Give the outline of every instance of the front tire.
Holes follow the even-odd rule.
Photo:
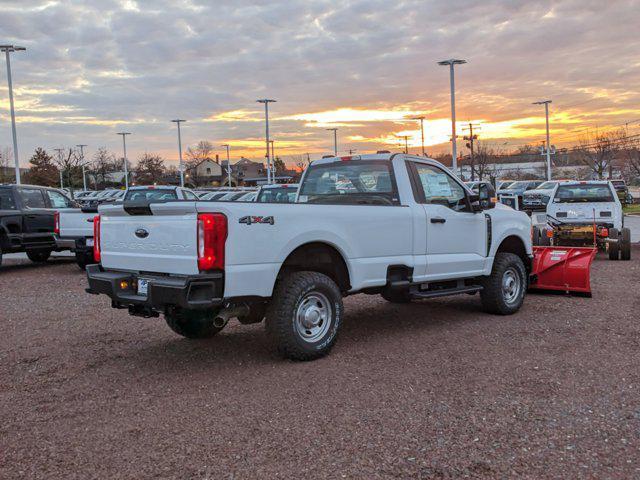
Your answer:
[[[336,283],[326,275],[316,272],[304,271],[291,273],[279,281],[267,310],[266,319],[266,331],[281,356],[294,360],[306,361],[319,358],[327,354],[333,346],[342,323],[343,309],[342,295]]]
[[[51,254],[51,250],[26,250],[26,254],[29,259],[30,260],[35,263],[42,263],[46,262],[49,258]]]
[[[215,315],[208,311],[190,310],[183,310],[179,312],[170,314],[165,314],[165,319],[168,326],[177,334],[190,339],[202,339],[211,338],[225,327],[217,327],[213,325]]]
[[[502,315],[509,315],[518,311],[522,307],[527,286],[527,275],[525,267],[521,258],[514,254],[510,253],[497,253],[493,265],[491,275],[482,281],[483,290],[481,292],[481,300],[484,311],[495,314]]]

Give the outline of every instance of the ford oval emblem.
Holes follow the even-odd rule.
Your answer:
[[[139,238],[144,238],[148,237],[149,233],[146,229],[142,228],[138,228],[135,232],[135,235]]]

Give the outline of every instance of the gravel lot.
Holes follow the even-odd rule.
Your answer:
[[[0,339],[0,478],[15,478],[441,478],[478,477],[573,478],[640,478],[640,248],[635,247],[632,262],[611,262],[599,257],[593,269],[594,298],[530,295],[519,315],[498,318],[479,313],[477,297],[463,296],[419,302],[404,307],[388,304],[378,297],[359,295],[347,299],[344,329],[331,356],[311,363],[294,363],[277,358],[267,344],[261,325],[230,325],[216,339],[192,342],[173,335],[162,319],[138,319],[110,308],[107,298],[84,294],[85,277],[69,259],[57,259],[43,267],[8,258],[0,273],[4,331]]]

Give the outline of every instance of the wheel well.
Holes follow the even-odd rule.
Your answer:
[[[316,242],[303,245],[295,249],[285,260],[278,274],[278,279],[289,273],[296,271],[314,271],[322,273],[328,276],[337,284],[341,291],[346,292],[351,288],[348,269],[342,256],[333,246],[323,243]]]
[[[525,245],[521,238],[514,235],[505,238],[499,246],[496,253],[503,252],[508,253],[512,253],[520,257],[524,264],[527,271],[531,271],[531,260],[526,251]]]

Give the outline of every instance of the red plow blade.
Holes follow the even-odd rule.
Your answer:
[[[549,247],[533,246],[534,255],[533,268],[531,273],[529,289],[534,290],[548,290],[591,295],[590,280],[590,270],[591,264],[597,253],[597,249],[592,247]]]

